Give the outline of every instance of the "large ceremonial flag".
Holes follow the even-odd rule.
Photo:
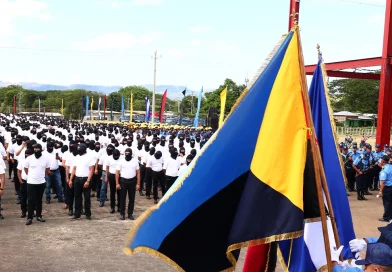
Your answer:
[[[302,236],[306,190],[304,194],[304,177],[310,176],[305,169],[310,148],[307,144],[308,129],[303,98],[307,93],[301,88],[306,88],[303,70],[302,57],[297,28],[285,36],[271,54],[270,62],[265,64],[234,106],[226,121],[206,144],[190,165],[186,173],[180,176],[158,204],[152,207],[139,217],[130,234],[130,239],[127,249],[128,253],[144,251],[160,257],[181,271],[219,271],[227,269],[235,265],[241,247],[271,243],[277,241],[296,238]]]
[[[132,123],[133,113],[133,93],[131,93],[130,100],[130,121],[128,122]]]
[[[90,120],[93,120],[93,109],[94,97],[92,96],[90,107]]]
[[[335,139],[335,131],[329,99],[328,93],[328,89],[323,70],[323,64],[320,56],[320,59],[313,76],[309,91],[310,102],[314,124],[324,168],[326,178],[330,194],[334,214],[339,236],[340,244],[344,245],[348,245],[351,240],[355,238],[351,213],[345,187],[345,178],[342,166],[341,157],[337,149],[337,145]],[[321,222],[307,222],[305,226],[305,232],[304,236],[294,240],[292,248],[296,250],[291,254],[289,271],[317,271],[322,266],[326,259],[324,250],[320,250],[323,243],[322,237],[314,234],[320,233]],[[281,243],[280,248],[285,261],[284,266],[288,265],[290,246],[286,243]],[[349,247],[346,246],[342,253],[344,259],[350,259],[354,257]]]
[[[149,122],[150,118],[150,102],[148,97],[146,95],[145,100],[146,108],[145,121],[146,123]]]
[[[98,106],[98,119],[101,120],[101,97],[99,97]]]
[[[198,98],[198,105],[197,110],[194,121],[194,127],[196,128],[198,127],[199,117],[201,103],[203,91],[203,87],[199,93]]]
[[[159,122],[162,123],[163,121],[165,107],[166,101],[167,91],[166,89],[162,97],[160,112],[159,117]]]
[[[122,95],[121,100],[121,114],[123,120],[124,118],[125,107],[124,104],[124,95]]]
[[[86,115],[84,116],[88,117],[89,115],[89,96],[86,96],[86,102],[85,100],[86,104]]]
[[[184,99],[186,95],[186,89],[185,89],[182,91],[183,97],[181,101],[181,112],[179,120],[179,124],[180,126],[182,125],[182,121],[184,113],[184,109],[185,99]]]
[[[220,99],[221,105],[219,121],[219,127],[221,127],[223,123],[225,110],[226,101],[227,93],[227,86],[220,94]]]

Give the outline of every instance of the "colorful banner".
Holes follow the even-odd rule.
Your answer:
[[[124,113],[125,109],[124,104],[124,95],[122,95],[121,106],[121,114],[123,120],[124,118]]]
[[[145,97],[146,108],[145,121],[146,123],[149,122],[150,118],[150,102],[148,97]]]
[[[219,121],[219,127],[221,127],[223,123],[225,111],[225,107],[227,94],[227,86],[221,93],[220,95],[221,105]]]
[[[184,91],[182,91],[183,96],[184,96],[181,102],[181,112],[179,122],[180,127],[182,125],[182,121],[184,113],[184,107],[185,101],[186,91],[188,90],[184,89]]]
[[[64,115],[64,101],[62,98],[61,112],[62,115]]]
[[[101,110],[100,112],[101,106],[101,97],[99,97],[98,108],[98,119],[101,120]]]
[[[86,108],[86,115],[85,113],[86,119],[89,115],[89,103],[90,105],[89,100],[89,96],[86,96],[86,102],[85,100],[86,104],[85,106]]]
[[[104,95],[104,120],[106,120],[106,113],[107,101],[107,97],[108,96]]]
[[[165,106],[167,94],[167,89],[166,89],[162,97],[160,112],[159,117],[159,122],[162,123],[163,123],[163,119],[164,115]]]

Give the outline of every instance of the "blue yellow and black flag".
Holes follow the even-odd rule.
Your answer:
[[[141,215],[130,233],[130,239],[125,251],[129,253],[143,251],[160,257],[181,271],[219,271],[231,268],[235,265],[240,249],[245,246],[269,243],[301,237],[304,225],[304,178],[308,177],[305,166],[309,152],[308,143],[308,128],[303,96],[304,78],[301,47],[297,27],[284,36],[258,74],[236,103],[223,126],[214,134],[190,165],[187,172],[181,175],[159,203]]]

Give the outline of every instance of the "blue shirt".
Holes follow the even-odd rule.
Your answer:
[[[375,160],[377,161],[383,157],[384,156],[384,152],[382,151],[378,151],[380,152],[373,151],[372,154]]]
[[[358,268],[350,267],[343,270],[339,265],[337,265],[333,267],[333,272],[363,272],[364,270]]]
[[[354,161],[361,156],[361,152],[357,150],[356,152],[352,151],[348,154],[352,157],[353,161]]]
[[[385,186],[392,186],[392,165],[390,164],[388,164],[384,166],[379,175],[379,180],[381,181],[385,181]]]
[[[357,166],[362,162],[362,165],[359,170],[361,171],[365,170],[370,167],[370,164],[373,158],[371,154],[368,155],[370,156],[365,156],[365,154],[362,154],[361,156],[354,160],[354,165]]]

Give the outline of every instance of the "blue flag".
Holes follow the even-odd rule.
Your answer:
[[[86,115],[84,116],[88,117],[89,115],[89,107],[90,103],[89,100],[89,96],[86,96]]]
[[[197,128],[198,126],[199,119],[199,115],[201,103],[203,91],[203,86],[199,94],[198,99],[198,105],[196,115],[194,121],[194,127]]]
[[[150,116],[150,102],[148,97],[145,97],[146,109],[145,121],[146,123],[149,122]]]
[[[124,119],[124,109],[125,111],[124,104],[124,96],[122,95],[121,105],[121,109],[122,119]]]
[[[355,238],[351,213],[345,187],[345,179],[340,154],[338,153],[337,146],[335,139],[335,130],[332,119],[332,111],[330,110],[326,85],[323,75],[322,66],[322,60],[320,60],[315,70],[309,90],[309,94],[311,110],[324,168],[325,173],[337,226],[340,243],[345,246],[342,253],[344,260],[354,258],[349,246],[349,241]],[[287,271],[316,271],[325,258],[324,244],[322,236],[318,238],[311,235],[312,229],[311,223],[308,223],[303,236],[294,240],[292,246],[289,241],[284,241],[279,243],[282,256],[286,264],[290,261],[290,265]],[[334,235],[330,231],[328,235]],[[321,247],[316,246],[317,242]]]

